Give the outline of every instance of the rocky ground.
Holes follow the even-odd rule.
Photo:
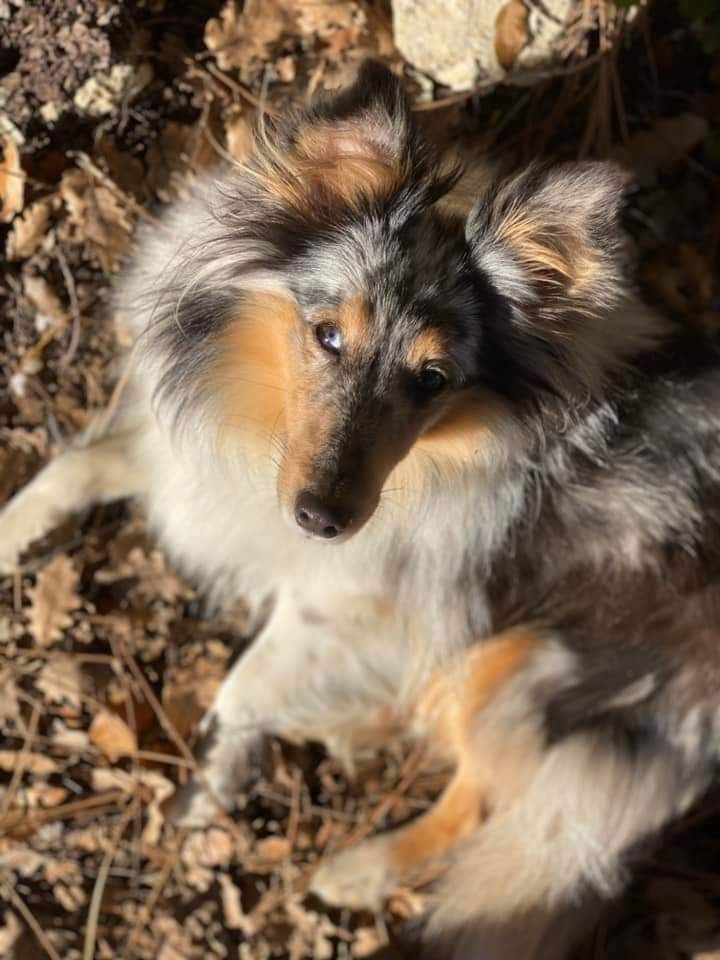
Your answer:
[[[132,246],[135,226],[183,193],[193,172],[228,155],[243,156],[258,109],[277,111],[287,101],[343,82],[366,55],[383,57],[404,76],[420,122],[439,140],[460,138],[510,165],[538,156],[614,156],[634,171],[637,185],[626,214],[646,295],[668,312],[714,330],[720,317],[717,258],[720,235],[720,25],[712,0],[656,3],[648,10],[591,0],[581,3],[558,64],[531,86],[504,86],[484,95],[443,90],[409,68],[393,48],[391,11],[383,0],[247,0],[244,8],[219,0],[173,3],[168,0],[0,0],[0,292],[0,503],[111,402],[125,336],[108,305],[115,273]],[[385,946],[422,907],[423,890],[401,888],[378,916],[327,910],[304,894],[308,876],[324,853],[426,808],[442,781],[400,745],[370,762],[352,782],[321,751],[271,743],[262,774],[235,817],[204,831],[183,834],[165,823],[161,803],[187,774],[194,727],[244,637],[241,614],[223,621],[205,617],[201,598],[169,568],[132,506],[100,507],[69,521],[34,549],[13,577],[0,580],[0,955],[20,960],[239,958],[366,958]],[[582,951],[582,958],[681,960],[709,947],[720,928],[720,810],[712,798],[669,835],[662,849],[638,865],[636,882]],[[517,22],[510,20],[500,48],[509,64],[517,44]]]

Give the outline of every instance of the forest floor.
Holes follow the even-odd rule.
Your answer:
[[[390,16],[383,0],[248,0],[243,14],[221,0],[178,4],[163,0],[0,0],[0,300],[0,504],[67,445],[111,400],[126,337],[109,308],[114,276],[132,246],[135,227],[183,194],[193,173],[230,154],[243,157],[259,107],[273,112],[310,91],[343,83],[366,55],[382,57],[404,74],[420,123],[441,142],[459,138],[511,166],[535,157],[613,156],[634,171],[636,182],[626,217],[639,263],[639,278],[647,298],[688,323],[720,330],[717,258],[720,235],[720,62],[702,28],[665,2],[634,19],[600,0],[584,3],[564,66],[531,87],[504,86],[484,95],[447,95],[411,73],[393,48]],[[32,549],[14,576],[0,579],[0,956],[23,960],[151,960],[369,957],[385,947],[422,908],[425,892],[402,887],[377,915],[328,910],[304,892],[319,857],[424,809],[443,784],[411,752],[392,746],[351,781],[319,749],[272,742],[261,774],[236,815],[203,831],[178,831],[164,820],[162,803],[188,773],[193,733],[233,655],[246,641],[240,616],[221,620],[205,616],[201,597],[169,567],[131,504],[101,506],[68,521]],[[578,955],[587,960],[673,960],[700,955],[720,932],[720,804],[709,798],[649,858],[639,861],[634,882]]]

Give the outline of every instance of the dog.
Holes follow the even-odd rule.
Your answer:
[[[198,774],[177,801],[182,824],[207,823],[253,775],[253,755],[264,733],[321,740],[349,759],[359,743],[381,742],[392,726],[423,738],[455,771],[439,802],[419,819],[322,861],[312,889],[330,904],[375,907],[404,873],[438,857],[447,863],[414,955],[470,960],[564,958],[596,904],[619,893],[632,856],[693,803],[712,781],[720,740],[720,373],[716,353],[642,304],[634,290],[620,220],[626,174],[603,162],[534,167],[512,176],[466,174],[422,139],[395,76],[377,63],[366,63],[352,86],[261,127],[249,160],[205,179],[157,225],[144,227],[117,298],[133,336],[124,396],[109,429],[59,456],[5,507],[0,518],[0,551],[6,567],[62,514],[113,498],[137,497],[168,556],[217,603],[251,600],[257,638],[231,670],[201,727]]]

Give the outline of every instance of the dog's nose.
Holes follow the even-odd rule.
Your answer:
[[[302,491],[297,497],[295,505],[295,519],[299,526],[314,536],[329,539],[337,537],[347,527],[347,521],[342,518],[337,510],[330,507],[314,494],[308,491]]]

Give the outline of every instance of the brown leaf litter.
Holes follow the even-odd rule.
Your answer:
[[[166,204],[186,192],[193,176],[220,158],[246,156],[259,109],[278,114],[288,101],[344,82],[365,56],[381,56],[405,77],[411,96],[423,94],[419,121],[443,141],[461,136],[476,151],[490,143],[514,164],[543,147],[568,157],[607,134],[608,89],[614,97],[616,154],[641,180],[627,214],[648,295],[672,313],[717,332],[718,164],[712,141],[720,124],[719,63],[699,51],[691,34],[658,22],[648,34],[638,32],[598,57],[589,41],[587,64],[571,58],[606,6],[584,3],[568,37],[569,72],[536,88],[448,97],[404,63],[393,48],[389,5],[381,0],[203,1],[181,7],[157,0],[121,4],[105,0],[0,0],[0,250],[0,310],[5,322],[0,348],[0,499],[5,500],[111,401],[127,334],[115,322],[111,302],[112,277],[130,251],[138,222],[157,222]],[[422,768],[421,756],[393,743],[381,757],[365,757],[354,780],[314,748],[272,742],[236,813],[199,832],[179,832],[165,821],[164,804],[192,767],[192,737],[234,655],[246,643],[244,613],[210,618],[192,587],[170,567],[131,505],[105,505],[64,523],[33,549],[15,575],[0,582],[0,955],[11,960],[176,960],[368,958],[423,909],[427,891],[406,885],[394,893],[379,916],[327,910],[305,894],[314,865],[328,852],[423,811],[442,787],[443,774]],[[682,960],[710,946],[720,900],[717,804],[711,800],[640,869],[629,895],[614,908],[579,959],[653,957]],[[509,68],[528,40],[528,7],[510,0],[497,23],[497,57]],[[612,69],[618,70],[624,100],[612,93]]]

